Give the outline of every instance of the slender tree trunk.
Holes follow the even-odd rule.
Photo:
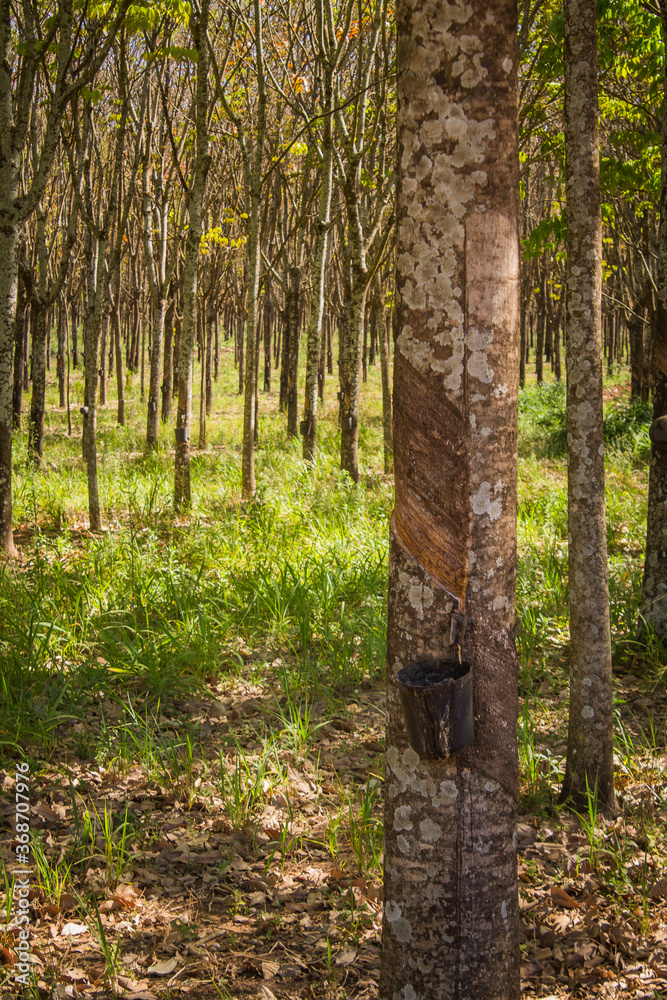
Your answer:
[[[390,386],[386,315],[383,292],[379,274],[375,273],[373,284],[374,288],[373,306],[375,318],[375,327],[378,340],[381,363],[383,443],[384,471],[386,475],[393,471],[392,403]]]
[[[384,911],[380,1000],[518,1000],[520,994],[515,823],[518,800],[517,719],[517,661],[514,639],[519,301],[519,190],[517,122],[517,13],[513,0],[499,0],[456,7],[437,0],[426,6],[419,0],[400,0],[397,9],[398,131],[396,345],[394,360],[394,444],[396,496],[390,552],[387,665],[388,711],[385,795]],[[459,656],[471,666],[475,733],[471,747],[444,759],[428,759],[407,745],[396,680],[398,669],[424,657],[446,658],[458,669]]]
[[[12,393],[12,371],[18,276],[18,222],[14,205],[18,191],[12,175],[19,174],[11,169],[16,164],[0,165],[0,553],[11,558],[17,555],[13,540],[12,523],[12,428],[13,420]]]
[[[149,452],[157,449],[158,443],[160,414],[159,410],[160,390],[162,379],[162,368],[164,348],[164,338],[165,324],[168,306],[168,299],[161,294],[153,305],[152,315],[153,319],[150,358],[149,390],[148,394],[147,413],[146,450]]]
[[[200,380],[199,434],[198,445],[198,450],[206,450],[206,419],[207,415],[206,400],[206,367],[207,347],[206,342],[210,333],[210,327],[206,321],[200,322],[201,336],[205,342],[202,345],[201,357]]]
[[[268,277],[265,282],[265,287],[263,313],[264,362],[264,379],[263,392],[271,392],[271,338],[273,318],[273,310],[271,286],[271,281]]]
[[[547,305],[546,301],[547,291],[546,273],[543,269],[540,284],[540,310],[537,320],[536,353],[536,380],[539,385],[543,382],[544,346],[547,315]]]
[[[117,422],[119,426],[125,426],[125,391],[123,365],[121,333],[120,298],[118,294],[117,300],[112,312],[113,335],[114,341],[117,394]]]
[[[19,285],[19,293],[16,313],[15,328],[14,353],[13,386],[12,406],[13,410],[13,429],[20,429],[21,418],[23,405],[23,383],[24,353],[26,341],[26,331],[29,321],[30,313],[22,281]]]
[[[202,213],[206,179],[210,163],[207,124],[209,55],[207,34],[209,17],[209,0],[202,0],[198,14],[191,17],[190,28],[198,54],[196,92],[196,159],[194,175],[188,197],[188,226],[183,273],[184,306],[178,370],[178,407],[176,425],[174,504],[176,511],[191,503],[190,460],[190,438],[192,414],[192,384],[197,323],[197,270],[202,227]]]
[[[138,305],[138,321],[140,329],[140,398],[143,403],[145,397],[145,346],[146,324],[146,318],[140,302]]]
[[[66,326],[67,320],[65,303],[60,296],[58,303],[57,350],[57,362],[56,369],[59,393],[59,408],[64,409],[66,402],[66,389],[65,385],[66,377],[66,360],[65,356],[66,344]]]
[[[649,478],[646,545],[638,633],[640,638],[645,637],[647,628],[662,638],[667,631],[667,449],[664,444],[667,440],[667,100],[663,104],[661,124],[661,172],[660,217],[658,248],[658,289],[656,325],[652,364],[653,384],[653,423],[651,427],[651,452]],[[663,43],[667,49],[667,0],[660,0],[663,37]],[[664,66],[663,93],[667,95],[667,64]]]
[[[180,348],[182,333],[182,317],[177,311],[174,322],[174,338],[173,361],[172,365],[173,375],[172,398],[176,398],[178,394]]]
[[[219,311],[216,308],[214,315],[214,372],[213,377],[215,382],[218,383],[219,373],[220,349]]]
[[[106,243],[87,233],[85,254],[88,294],[88,300],[84,326],[84,393],[82,446],[87,475],[89,514],[89,524],[91,532],[100,531],[102,527],[97,468],[96,437],[96,422],[97,394],[99,374],[98,362],[102,317],[102,311],[98,291],[98,274],[99,260],[103,258],[106,251]]]
[[[318,397],[319,403],[324,403],[324,393],[326,373],[325,363],[327,346],[327,333],[326,324],[322,322],[321,326],[320,345],[318,367]]]
[[[595,0],[565,0],[564,23],[566,193],[568,226],[567,244],[566,359],[567,389],[569,575],[570,615],[570,692],[567,761],[561,801],[571,798],[578,808],[586,808],[589,795],[596,787],[599,806],[606,814],[614,812],[612,684],[604,480],[601,317],[602,246],[599,175],[596,16]]]
[[[215,334],[215,314],[212,313],[207,316],[206,329],[204,330],[205,344],[205,401],[206,415],[211,417],[212,411],[212,395],[213,391],[212,384],[213,345]]]
[[[99,397],[100,405],[105,407],[107,400],[107,370],[106,347],[107,343],[109,320],[107,314],[102,320],[101,329],[100,360],[99,377],[99,389],[100,393]]]
[[[348,472],[354,482],[359,482],[359,466],[358,449],[361,387],[361,371],[365,285],[365,277],[353,262],[352,267],[353,274],[348,314],[349,325],[345,332],[345,342],[341,435],[341,469]]]
[[[331,68],[327,62],[324,67],[324,108],[321,181],[312,272],[312,290],[311,309],[306,338],[306,374],[303,419],[303,461],[310,463],[315,462],[317,447],[318,396],[323,395],[323,379],[319,379],[325,289],[327,257],[333,183],[333,149],[332,120],[333,88]],[[324,19],[323,4],[317,3],[318,34],[324,50]]]
[[[247,315],[245,331],[245,363],[243,445],[242,452],[242,496],[249,500],[255,492],[255,473],[254,462],[255,440],[255,391],[257,339],[257,317],[260,271],[260,248],[261,180],[258,168],[252,183],[250,211],[250,231],[248,243],[248,260]]]
[[[78,367],[79,360],[78,355],[78,333],[79,311],[76,302],[72,300],[70,309],[71,317],[70,323],[72,346],[72,367],[76,370]]]
[[[34,318],[32,350],[32,389],[29,428],[28,450],[34,465],[39,466],[43,459],[44,419],[46,383],[46,332],[48,311],[42,302],[38,304],[33,303],[33,314]]]
[[[289,380],[290,336],[291,325],[290,318],[291,314],[290,299],[290,293],[288,289],[285,298],[284,308],[281,311],[281,327],[282,331],[280,357],[280,383],[279,408],[282,412],[288,408]]]
[[[289,296],[288,319],[290,331],[289,338],[290,348],[288,362],[287,413],[288,413],[287,428],[289,436],[296,437],[298,433],[298,374],[300,335],[300,284],[301,276],[299,266],[290,267],[289,278],[290,292]]]
[[[175,300],[172,296],[169,304],[165,321],[163,379],[161,387],[162,396],[161,407],[161,419],[164,424],[170,419],[173,388],[174,329]]]

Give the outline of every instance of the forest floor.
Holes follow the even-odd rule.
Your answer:
[[[335,456],[312,484],[294,454],[276,466],[278,447],[266,447],[257,503],[238,503],[237,455],[213,444],[196,468],[194,509],[187,520],[170,513],[168,454],[143,460],[137,438],[124,441],[124,465],[108,457],[105,537],[92,538],[85,529],[77,450],[60,454],[49,477],[23,471],[16,502],[20,561],[0,575],[3,673],[0,719],[0,997],[22,996],[13,981],[18,939],[11,867],[16,845],[12,824],[23,767],[29,767],[30,826],[34,853],[30,893],[32,984],[25,997],[228,998],[353,1000],[378,997],[382,900],[383,661],[384,583],[390,481],[372,468],[357,489],[335,473]],[[592,794],[585,816],[556,805],[567,734],[567,592],[562,397],[556,389],[524,396],[519,528],[520,714],[521,813],[518,826],[523,996],[533,997],[667,998],[667,699],[663,648],[632,642],[645,510],[646,422],[621,383],[608,388],[608,431],[615,448],[607,472],[619,816],[605,821]],[[368,446],[377,447],[381,427],[376,413]],[[116,447],[111,430],[102,455]]]

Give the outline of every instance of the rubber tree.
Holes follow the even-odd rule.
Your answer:
[[[318,394],[318,375],[325,300],[326,269],[331,221],[334,158],[333,151],[333,121],[335,72],[341,58],[345,36],[343,31],[337,38],[333,6],[322,0],[316,0],[316,49],[320,79],[321,135],[313,138],[320,165],[320,186],[317,217],[314,224],[315,240],[311,274],[312,290],[310,315],[306,335],[306,371],[303,416],[303,460],[309,463],[315,463],[317,451]],[[350,23],[351,3],[343,7],[345,27]]]
[[[401,0],[397,5],[398,144],[396,282],[397,337],[394,361],[394,422],[395,506],[391,523],[387,655],[387,739],[385,795],[384,907],[380,996],[384,1000],[517,1000],[520,994],[515,824],[518,801],[517,710],[517,658],[515,644],[516,510],[519,319],[519,190],[517,124],[517,20],[515,0],[460,2]],[[469,663],[473,681],[474,742],[458,755],[429,760],[407,744],[396,676],[400,669],[422,658]]]
[[[77,176],[70,151],[70,168],[80,215],[84,224],[84,263],[86,287],[86,306],[84,320],[84,393],[82,443],[87,478],[90,531],[99,531],[102,527],[97,465],[97,394],[99,379],[99,357],[102,326],[108,311],[108,291],[120,267],[128,218],[134,195],[134,184],[141,157],[148,82],[144,76],[139,98],[136,102],[128,75],[126,32],[122,30],[115,55],[118,74],[115,83],[121,101],[113,137],[107,136],[111,154],[105,158],[93,121],[91,97],[87,94],[82,101],[81,130],[78,129],[77,106],[74,110],[73,145],[78,163],[83,162],[82,177]],[[134,136],[134,149],[129,161],[125,186],[123,180],[124,157],[128,150],[127,137],[131,131]]]
[[[361,372],[365,298],[368,287],[383,255],[393,224],[393,213],[389,210],[394,178],[385,171],[386,131],[381,129],[386,80],[388,75],[387,54],[389,43],[386,30],[387,16],[386,0],[377,0],[369,24],[363,28],[359,25],[356,49],[349,63],[353,67],[351,85],[355,92],[352,114],[346,114],[343,101],[337,104],[334,117],[338,142],[335,148],[338,169],[335,175],[345,207],[345,236],[339,241],[343,259],[341,268],[345,290],[345,307],[339,335],[342,339],[340,380],[341,390],[341,467],[356,483],[359,479],[359,458],[358,454],[361,386]],[[364,163],[369,154],[378,150],[373,207],[369,212],[362,183]],[[371,80],[374,81],[374,104],[370,100]]]
[[[612,679],[604,479],[603,408],[601,300],[602,266],[598,130],[596,0],[565,0],[564,17],[565,127],[567,228],[566,317],[569,579],[570,626],[570,692],[567,760],[561,800],[571,798],[578,807],[586,806],[590,794],[597,792],[598,803],[605,812],[614,812]]]
[[[651,428],[651,451],[649,479],[646,546],[638,633],[644,637],[648,625],[661,638],[667,631],[667,225],[667,99],[662,106],[661,133],[661,163],[660,218],[658,246],[658,290],[657,319],[653,357],[653,424]],[[663,44],[667,50],[667,1],[661,0],[659,7],[662,24]],[[667,62],[663,61],[663,88],[667,95]]]
[[[18,270],[18,246],[22,227],[37,207],[46,187],[60,140],[60,126],[71,98],[90,84],[104,60],[125,16],[130,0],[112,3],[92,21],[85,10],[75,13],[72,0],[60,0],[52,11],[25,1],[16,5],[8,0],[0,0],[0,551],[9,556],[16,555],[12,534],[12,369]],[[26,145],[35,103],[41,96],[35,81],[43,71],[50,77],[43,109],[43,125],[39,137],[36,170],[21,182],[22,153]]]
[[[63,202],[74,201],[68,207],[66,228],[52,227],[50,249],[47,234],[47,208],[40,202],[35,212],[35,235],[37,266],[37,277],[35,282],[30,272],[23,271],[23,279],[28,291],[34,319],[32,349],[32,390],[30,414],[28,451],[32,463],[39,466],[43,460],[46,381],[47,322],[51,308],[59,297],[70,265],[70,255],[77,236],[78,209],[75,199],[71,199],[66,191],[62,196]],[[49,262],[57,245],[60,252],[58,265],[52,274]],[[62,238],[58,242],[59,230]]]
[[[172,239],[169,247],[169,213],[176,214],[171,188],[173,161],[165,163],[165,122],[158,120],[159,106],[155,100],[148,113],[142,175],[142,212],[145,267],[153,306],[153,315],[147,412],[146,451],[157,450],[158,442],[160,387],[161,387],[166,318],[169,306],[170,287],[178,253],[179,241]]]
[[[253,57],[251,65],[252,81],[247,80],[245,90],[248,106],[249,124],[233,107],[233,97],[227,90],[238,86],[237,74],[225,81],[225,69],[216,65],[215,70],[218,97],[234,129],[241,154],[245,208],[247,220],[246,269],[246,309],[243,395],[244,403],[242,458],[242,495],[248,499],[255,493],[255,398],[256,392],[260,279],[261,275],[261,222],[265,177],[263,173],[267,119],[267,97],[264,40],[264,15],[260,0],[252,0],[248,16],[236,6],[230,19],[234,25],[238,22],[244,29]]]
[[[183,268],[183,314],[178,363],[178,398],[176,424],[174,503],[176,511],[191,503],[190,462],[190,437],[192,417],[192,386],[194,363],[194,348],[197,330],[197,305],[198,265],[202,227],[204,194],[211,160],[209,149],[208,128],[209,17],[210,11],[209,0],[201,0],[200,4],[193,6],[190,22],[190,31],[197,54],[194,108],[195,128],[195,152],[190,181],[186,186],[186,207],[188,219]],[[176,151],[171,128],[172,149]]]

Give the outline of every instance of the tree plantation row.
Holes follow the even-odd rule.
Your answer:
[[[0,505],[5,549],[11,553],[11,434],[21,418],[22,388],[31,382],[29,446],[38,464],[43,457],[44,386],[47,345],[56,344],[61,406],[65,404],[65,371],[83,358],[85,373],[84,434],[91,528],[101,526],[96,466],[96,407],[110,377],[116,378],[119,423],[123,423],[124,372],[140,366],[146,401],[146,450],[176,439],[174,505],[188,503],[192,408],[193,351],[204,358],[207,407],[221,343],[233,337],[244,406],[243,490],[253,494],[256,393],[270,384],[271,360],[280,367],[280,406],[288,411],[290,433],[302,435],[305,461],[316,456],[318,408],[326,374],[336,374],[340,406],[341,467],[357,481],[360,384],[368,361],[379,357],[384,369],[394,334],[395,16],[391,3],[298,4],[132,5],[126,0],[115,6],[82,11],[65,5],[3,6],[3,51],[11,71],[4,79],[2,210],[9,223],[3,261],[0,402]],[[662,46],[658,13],[618,2],[603,6],[599,28],[603,205],[605,236],[604,343],[609,367],[624,358],[632,361],[633,393],[648,392],[656,303],[658,119]],[[522,2],[519,10],[521,183],[522,187],[521,380],[532,355],[540,382],[545,361],[560,379],[564,297],[564,191],[562,113],[562,17],[556,5]],[[387,470],[391,460],[391,405],[388,373],[383,377]],[[297,390],[298,349],[305,358],[305,389]],[[205,442],[204,419],[200,420],[199,443]]]

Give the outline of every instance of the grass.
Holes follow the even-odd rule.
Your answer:
[[[381,685],[385,658],[387,550],[392,488],[383,468],[378,371],[372,369],[364,392],[363,483],[355,485],[337,469],[336,401],[329,381],[317,465],[312,476],[300,460],[300,441],[289,440],[274,395],[261,395],[256,497],[249,503],[240,499],[240,407],[233,367],[225,357],[213,417],[207,423],[209,450],[192,455],[193,503],[186,516],[175,516],[171,501],[173,456],[163,442],[155,454],[143,456],[143,405],[129,394],[127,428],[116,428],[112,407],[101,413],[99,443],[104,532],[94,537],[86,529],[86,492],[79,437],[66,434],[66,415],[49,406],[45,470],[35,471],[27,461],[25,434],[17,435],[14,511],[22,562],[0,566],[0,658],[0,764],[25,755],[34,773],[53,757],[65,770],[80,760],[125,780],[138,768],[154,794],[176,800],[187,814],[214,803],[231,831],[245,832],[264,857],[267,874],[279,860],[281,871],[316,843],[334,863],[362,880],[379,879],[382,865],[381,781],[372,773],[346,783],[332,780],[326,796],[318,759],[312,785],[294,793],[295,773],[302,776],[332,718],[346,726],[356,694]],[[557,716],[559,692],[567,687],[568,600],[563,388],[547,384],[522,390],[520,400],[517,611],[522,707],[519,730],[523,809],[554,816],[564,752],[545,740],[545,721]],[[615,663],[646,671],[654,683],[664,678],[667,650],[652,637],[634,641],[646,512],[647,408],[621,397],[606,404],[608,534],[612,633]],[[135,844],[149,844],[161,834],[127,805],[83,804],[70,780],[73,828],[66,852],[59,855],[42,839],[34,844],[40,888],[57,903],[66,890],[81,890],[80,906],[103,955],[105,980],[114,982],[121,958],[83,874],[93,863],[110,890],[122,881]],[[664,734],[657,722],[639,726],[619,711],[616,736],[619,767],[631,779],[650,776],[659,808],[661,783],[654,756]],[[226,700],[229,727],[212,757],[188,706],[213,692]],[[580,820],[589,841],[589,862],[601,865],[611,849],[598,828],[593,789],[589,813]],[[263,702],[249,722],[229,709],[241,687]],[[353,938],[363,933],[366,917],[350,889],[343,903]],[[312,830],[298,824],[299,796],[313,803]],[[267,839],[260,836],[268,808],[276,812]],[[331,975],[332,945],[327,932],[324,961]],[[643,922],[649,919],[649,882],[644,887]],[[82,383],[75,377],[72,392],[74,412]],[[99,712],[100,723],[86,725],[92,710]],[[5,901],[12,894],[5,871]],[[231,863],[220,864],[223,880]],[[73,740],[62,750],[65,732]]]

